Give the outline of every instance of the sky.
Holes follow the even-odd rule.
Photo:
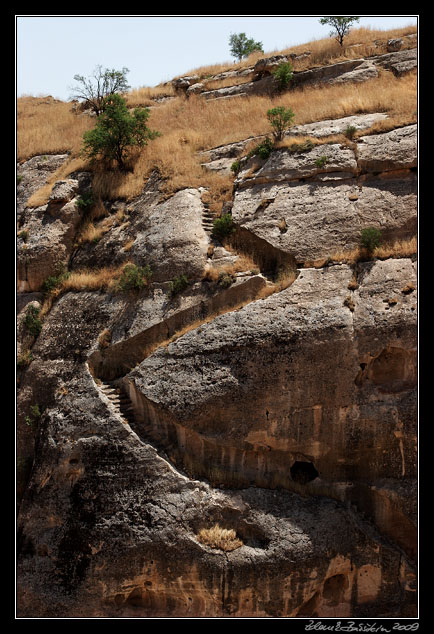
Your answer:
[[[15,21],[16,95],[50,96],[66,101],[71,97],[75,74],[90,77],[97,65],[116,70],[128,67],[127,80],[131,88],[152,87],[203,66],[234,62],[235,58],[231,56],[229,40],[231,34],[245,33],[247,37],[262,42],[264,52],[268,53],[329,36],[330,28],[319,23],[321,16],[225,16],[175,15],[167,16],[145,15],[106,16],[90,15],[17,15]],[[360,21],[354,26],[385,30],[418,24],[418,16],[361,16]]]

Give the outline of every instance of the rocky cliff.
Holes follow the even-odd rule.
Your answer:
[[[68,158],[67,154],[32,157],[18,165],[17,209],[18,453],[18,615],[26,617],[414,617],[417,609],[417,267],[415,239],[417,231],[417,124],[377,131],[371,127],[388,116],[379,112],[313,122],[291,129],[291,138],[310,137],[310,144],[277,146],[267,159],[246,154],[247,141],[207,149],[198,159],[207,171],[227,174],[238,159],[231,200],[222,206],[231,215],[235,230],[223,244],[214,235],[204,188],[186,188],[166,197],[158,171],[151,175],[137,197],[105,201],[109,221],[97,241],[79,242],[83,219],[82,201],[92,192],[92,173],[83,169],[55,182],[46,204],[31,207],[27,201]],[[296,73],[296,85],[327,82],[368,82],[383,69],[396,75],[413,72],[417,49],[410,49]],[[279,60],[272,58],[243,71],[246,81],[213,93],[196,79],[176,80],[177,99],[188,99],[188,90],[206,101],[270,90],[270,70]],[[72,273],[121,269],[128,262],[152,268],[152,275],[138,291],[76,281],[54,293],[49,288]],[[357,252],[362,229],[377,226],[390,252]],[[200,532],[215,528],[233,532],[238,540],[233,548],[204,542]],[[338,138],[351,125],[359,132],[354,139]],[[184,276],[189,282],[176,293],[173,281]]]

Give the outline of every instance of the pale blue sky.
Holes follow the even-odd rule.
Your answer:
[[[234,61],[229,48],[230,33],[243,33],[261,43],[266,53],[329,36],[330,27],[319,24],[320,16],[54,16],[16,15],[16,95],[49,95],[66,101],[70,96],[75,74],[89,76],[99,63],[105,68],[129,68],[127,79],[131,87],[153,86],[202,66]],[[419,16],[362,16],[358,25],[384,30],[417,24]]]

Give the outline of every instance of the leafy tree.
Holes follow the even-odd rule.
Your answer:
[[[290,107],[286,110],[284,106],[278,106],[267,111],[267,117],[270,123],[273,128],[273,134],[276,141],[280,141],[282,139],[284,131],[289,128],[292,124],[295,115]]]
[[[99,157],[104,161],[116,161],[120,169],[125,169],[125,160],[132,146],[145,146],[148,141],[161,134],[146,127],[149,114],[149,108],[135,108],[132,115],[127,107],[125,100],[119,94],[113,94],[105,98],[103,105],[103,111],[96,121],[95,128],[84,133],[82,154],[93,160]]]
[[[324,25],[328,25],[332,27],[332,30],[329,35],[337,40],[341,47],[343,46],[343,40],[346,35],[348,35],[350,28],[354,22],[358,22],[361,18],[357,16],[327,16],[320,19],[320,23]]]
[[[247,38],[246,33],[241,33],[237,34],[231,34],[229,39],[231,55],[237,58],[238,62],[244,57],[248,57],[252,52],[257,51],[263,52],[262,42],[256,42],[251,38]]]
[[[85,104],[93,110],[98,117],[103,112],[104,108],[105,98],[111,95],[125,92],[131,87],[127,84],[126,75],[130,70],[124,67],[120,71],[113,69],[102,69],[102,65],[97,65],[90,78],[85,78],[84,76],[76,74],[73,79],[79,84],[71,88],[73,92],[70,98],[83,100]]]

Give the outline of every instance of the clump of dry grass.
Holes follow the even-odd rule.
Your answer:
[[[156,101],[167,98],[174,97],[175,93],[172,86],[169,82],[168,84],[151,87],[142,87],[132,90],[125,95],[126,101],[129,108],[142,107],[150,107],[154,106]]]
[[[124,210],[118,210],[114,215],[109,215],[102,202],[101,202],[92,209],[89,216],[85,221],[79,232],[76,240],[77,244],[82,244],[88,242],[96,242],[100,240],[104,234],[108,232],[111,228],[120,224],[125,217]],[[96,224],[94,223],[99,220]]]
[[[238,256],[234,263],[218,265],[207,268],[204,272],[203,279],[214,282],[218,280],[222,273],[228,275],[236,276],[236,273],[248,272],[255,274],[259,272],[260,268],[253,258],[249,255],[241,253],[236,254],[235,250],[226,244],[226,248]]]
[[[235,530],[222,528],[218,523],[210,528],[202,528],[199,532],[197,536],[198,541],[201,543],[216,549],[222,550],[227,552],[232,551],[242,546],[243,542],[238,538]]]
[[[305,262],[303,267],[310,268],[321,268],[331,262],[342,262],[350,264],[369,259],[376,259],[399,258],[411,257],[417,253],[418,243],[417,235],[409,239],[397,240],[390,243],[386,243],[374,249],[372,253],[368,253],[367,249],[357,246],[351,249],[341,249],[334,252],[331,255],[319,258],[315,260]]]
[[[40,313],[41,320],[50,310],[54,300],[63,294],[70,291],[74,292],[95,291],[112,291],[116,290],[117,284],[122,275],[124,269],[128,262],[125,262],[118,266],[114,267],[107,267],[99,269],[73,271],[65,275],[60,276],[57,284],[45,297]]]

